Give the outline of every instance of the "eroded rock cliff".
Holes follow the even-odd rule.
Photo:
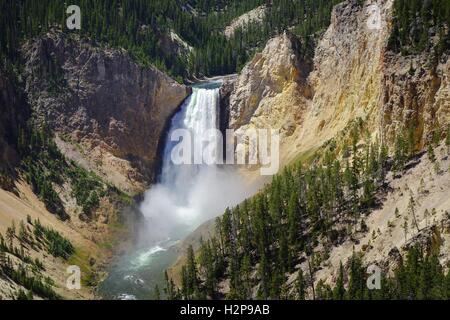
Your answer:
[[[311,102],[312,94],[311,89],[307,82],[310,66],[300,58],[300,44],[294,36],[287,32],[270,40],[263,51],[255,55],[252,61],[244,68],[234,84],[234,88],[230,95],[230,116],[229,127],[243,133],[246,129],[264,129],[269,128],[280,129],[283,144],[292,139],[296,127],[302,123],[305,112],[311,108]]]
[[[425,143],[430,140],[438,128],[445,127],[450,121],[450,60],[448,55],[441,56],[434,67],[430,63],[430,52],[425,52],[418,55],[412,55],[406,57],[387,52],[383,60],[382,98],[380,102],[381,110],[380,120],[382,131],[388,141],[394,141],[396,133],[401,132],[405,127],[414,128],[414,137],[417,148],[423,148]]]
[[[371,140],[380,139],[389,146],[392,154],[397,136],[411,134],[416,150],[423,150],[435,134],[444,131],[450,123],[450,62],[448,52],[436,57],[430,48],[406,55],[392,51],[388,43],[392,34],[393,10],[393,0],[367,1],[363,2],[350,0],[335,6],[329,27],[317,43],[312,64],[302,60],[301,49],[295,37],[285,33],[269,41],[262,53],[256,55],[239,76],[230,95],[230,126],[238,131],[253,128],[281,129],[281,159],[284,165],[301,156],[311,154],[333,139],[338,148],[348,141],[346,137],[353,123],[362,124]],[[366,221],[368,231],[354,234],[353,239],[333,247],[315,275],[315,283],[322,281],[331,284],[336,281],[340,263],[351,257],[354,252],[364,252],[364,261],[369,264],[376,263],[385,271],[391,273],[408,248],[419,242],[425,242],[426,247],[436,236],[442,245],[439,258],[444,265],[448,262],[448,202],[445,196],[448,192],[448,150],[441,145],[435,151],[438,159],[435,164],[421,152],[417,157],[417,161],[408,172],[398,179],[391,173],[388,178],[389,191],[383,196],[382,205],[373,212]],[[405,232],[405,222],[409,217],[410,198],[418,202],[417,228]],[[378,25],[371,24],[373,4],[379,8]],[[301,267],[306,274],[310,268],[305,255]],[[297,274],[289,276],[288,285],[294,286]],[[327,251],[319,246],[315,254]],[[427,211],[434,212],[432,222]]]
[[[234,34],[237,29],[245,29],[248,24],[261,22],[265,17],[267,8],[264,4],[240,16],[235,19],[225,28],[224,33],[227,38],[231,38]]]
[[[230,126],[240,131],[251,127],[281,129],[281,160],[286,165],[300,154],[312,151],[345,132],[351,122],[357,120],[363,122],[373,138],[378,137],[393,146],[396,135],[415,127],[415,141],[419,150],[437,127],[448,124],[450,112],[449,83],[449,62],[448,55],[441,56],[434,66],[430,62],[429,52],[406,56],[390,51],[388,46],[391,33],[393,12],[393,0],[366,1],[363,5],[358,1],[346,1],[334,7],[330,25],[316,46],[313,64],[302,60],[301,47],[295,37],[286,33],[270,40],[263,51],[255,56],[239,75],[230,98]],[[374,26],[369,19],[373,18],[370,8],[375,4],[379,9],[378,24]]]
[[[166,122],[189,93],[188,88],[179,84],[155,68],[139,66],[125,51],[102,47],[82,39],[73,39],[67,34],[53,32],[28,43],[24,47],[26,89],[36,122],[48,124],[58,135],[57,143],[68,157],[98,174],[121,189],[130,193],[141,192],[152,179],[157,159],[157,147]]]

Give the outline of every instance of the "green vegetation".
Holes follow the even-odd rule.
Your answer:
[[[73,190],[72,195],[77,199],[77,204],[81,207],[84,214],[90,216],[93,210],[98,207],[100,198],[106,195],[106,188],[99,178],[94,174],[92,172],[88,172],[72,163],[71,167],[67,170],[67,174],[72,182],[72,188]]]
[[[450,127],[449,125],[446,131],[446,134],[445,143],[447,150],[447,154],[449,154],[450,156]]]
[[[40,275],[35,275],[25,266],[22,264],[15,268],[11,260],[7,258],[5,263],[1,265],[1,275],[10,279],[19,285],[20,285],[29,290],[40,297],[51,300],[58,300],[62,298],[52,289],[52,281],[48,278],[44,278]],[[31,297],[28,293],[27,298]],[[22,296],[19,292],[19,298]]]
[[[315,34],[325,29],[330,24],[330,15],[333,5],[342,1],[330,0],[273,0],[271,5],[267,7],[266,15],[262,22],[253,22],[242,28],[238,28],[229,40],[221,32],[227,24],[221,24],[217,27],[215,20],[217,13],[211,13],[212,17],[206,19],[210,34],[193,53],[189,62],[189,69],[192,74],[209,75],[234,73],[240,70],[256,51],[261,50],[265,45],[268,39],[291,28],[301,41],[301,54],[306,58],[312,58],[314,46]]]
[[[230,40],[223,35],[224,28],[236,17],[268,1],[261,0],[225,0],[221,1],[211,0],[151,0],[77,0],[70,3],[80,6],[82,17],[82,27],[79,32],[83,35],[115,47],[123,47],[133,54],[136,59],[144,65],[152,64],[180,80],[194,74],[201,75],[213,75],[237,72],[257,49],[262,47],[270,37],[292,27],[304,42],[303,53],[308,54],[312,53],[313,34],[328,26],[332,5],[340,1],[332,0],[274,0],[268,7],[267,15],[262,24],[253,23],[243,30],[238,30]],[[47,31],[55,25],[64,30],[67,16],[65,3],[58,0],[26,1],[0,0],[0,27],[3,31],[0,37],[0,57],[7,57],[16,63],[19,57],[18,52],[21,42]],[[177,56],[165,49],[160,39],[172,29],[196,49],[189,57]]]
[[[58,232],[50,228],[43,227],[38,219],[34,224],[35,229],[34,230],[34,235],[38,241],[44,240],[49,253],[56,257],[60,257],[64,259],[67,259],[76,251],[70,241],[65,238]]]
[[[420,52],[426,49],[433,49],[435,54],[436,59],[450,47],[450,33],[448,32],[450,17],[450,2],[446,0],[435,0],[431,1],[413,0],[395,0],[394,5],[395,15],[394,26],[389,43],[390,48],[397,52],[401,52],[406,55]]]
[[[316,35],[329,25],[331,8],[341,0],[274,0],[269,2],[264,0],[150,0],[77,0],[70,3],[80,6],[82,17],[82,29],[74,32],[112,46],[125,48],[143,65],[153,64],[180,81],[195,75],[213,75],[233,73],[240,70],[253,54],[264,46],[268,39],[288,29],[292,30],[300,38],[302,54],[307,58],[312,57]],[[445,0],[422,1],[418,0],[396,0],[394,27],[389,44],[394,51],[406,54],[420,52],[433,46],[437,58],[449,47],[448,21],[450,21],[450,4]],[[19,47],[22,41],[34,37],[55,27],[65,30],[66,15],[66,3],[56,0],[26,1],[0,0],[0,28],[5,31],[0,35],[0,56],[7,57],[17,63]],[[262,22],[251,22],[243,28],[238,28],[230,39],[226,38],[223,32],[225,27],[235,18],[261,5],[266,5],[266,15]],[[173,30],[194,49],[190,54],[179,56],[167,49],[160,40]],[[438,39],[435,44],[434,34]]]
[[[72,244],[58,232],[48,227],[43,227],[38,219],[32,222],[30,217],[26,225],[23,221],[20,223],[18,233],[14,224],[8,228],[6,235],[6,240],[0,233],[0,277],[10,280],[30,291],[19,290],[16,299],[27,300],[33,299],[33,294],[43,298],[53,300],[62,298],[53,290],[54,282],[41,274],[45,270],[42,262],[37,259],[32,259],[25,249],[27,246],[37,252],[44,248],[55,257],[60,257],[66,260],[74,253],[74,248]],[[16,238],[20,245],[20,248],[13,245]]]
[[[242,299],[251,298],[253,289],[258,288],[257,299],[304,299],[309,287],[315,299],[352,299],[391,298],[402,299],[408,297],[398,287],[410,285],[404,278],[402,268],[408,269],[414,262],[408,262],[401,268],[393,279],[384,279],[386,292],[374,294],[358,289],[366,276],[361,274],[362,267],[361,260],[356,255],[350,263],[352,274],[348,290],[344,284],[344,269],[341,265],[335,289],[320,282],[313,288],[315,273],[323,262],[328,259],[331,248],[368,231],[365,221],[367,215],[381,204],[380,198],[390,188],[386,178],[392,168],[395,178],[403,174],[416,158],[414,143],[409,143],[400,135],[393,158],[388,158],[388,148],[376,141],[372,143],[363,123],[356,121],[348,131],[350,144],[338,149],[335,143],[328,143],[319,157],[317,153],[308,166],[297,163],[287,168],[257,195],[234,208],[226,210],[223,216],[217,219],[215,236],[201,243],[200,249],[195,254],[192,247],[188,249],[186,262],[181,271],[182,285],[178,292],[167,278],[168,297],[174,299]],[[405,237],[411,228],[418,229],[416,201],[411,197],[407,210],[411,221],[405,221]],[[423,269],[439,270],[435,259],[431,255],[419,259]],[[430,287],[423,297],[446,298],[443,293]],[[225,296],[218,289],[221,280],[229,280],[230,289]],[[287,287],[287,279],[290,274],[297,274],[297,282]],[[308,273],[296,270],[296,265],[306,262]],[[444,274],[438,273],[436,285],[442,285]],[[380,234],[379,230],[372,235],[376,237]],[[319,242],[321,250],[317,250]],[[414,290],[420,289],[414,285]]]
[[[349,267],[349,278],[347,290],[344,288],[342,278],[343,270],[334,288],[323,284],[319,284],[317,290],[317,298],[331,300],[413,300],[446,300],[450,299],[450,272],[445,273],[445,269],[438,260],[439,252],[427,252],[424,248],[419,245],[415,245],[408,250],[405,261],[401,261],[399,267],[394,271],[394,276],[390,278],[382,277],[380,290],[369,290],[366,285],[367,277],[367,268],[365,268],[359,254],[354,254],[347,264]]]
[[[200,250],[200,259],[195,259],[191,248],[189,249],[187,263],[182,272],[183,285],[180,294],[185,299],[195,298],[218,297],[217,281],[222,278],[230,278],[230,292],[226,298],[234,299],[247,298],[251,288],[259,282],[258,298],[267,299],[287,298],[285,284],[287,274],[293,272],[301,257],[302,253],[306,254],[312,269],[326,259],[327,252],[313,254],[312,249],[319,239],[325,248],[339,243],[356,232],[365,231],[363,220],[366,214],[378,204],[377,191],[384,188],[387,169],[386,147],[382,146],[377,143],[366,143],[366,147],[361,148],[356,145],[360,139],[360,127],[356,124],[352,131],[351,157],[343,161],[338,159],[337,150],[327,150],[323,158],[315,160],[309,169],[299,164],[286,169],[283,173],[275,177],[270,185],[253,198],[232,209],[227,209],[222,217],[217,219],[216,237],[204,242]],[[250,276],[254,265],[258,265],[256,279]],[[304,287],[303,281],[298,287]]]
[[[58,194],[55,190],[55,185],[62,185],[64,181],[70,181],[72,189],[72,196],[76,199],[77,203],[82,209],[82,213],[90,217],[93,211],[98,207],[100,199],[110,192],[119,194],[118,190],[105,184],[94,174],[79,167],[72,161],[68,161],[61,153],[53,140],[53,136],[48,128],[45,127],[39,130],[31,129],[27,131],[22,130],[19,139],[18,148],[23,159],[23,168],[26,175],[27,182],[32,186],[33,190],[46,205],[47,209],[64,220],[69,218],[68,214],[65,212],[63,204]]]
[[[24,290],[20,289],[19,290],[17,294],[16,300],[33,300],[33,296],[31,292],[32,291],[25,292]]]

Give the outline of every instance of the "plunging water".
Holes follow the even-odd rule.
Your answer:
[[[192,139],[191,143],[192,147],[197,139],[207,138],[217,149],[222,148],[220,141],[217,137],[205,137],[209,129],[215,129],[219,127],[219,89],[212,87],[194,87],[193,92],[180,111],[173,117],[164,152],[162,171],[158,184],[148,191],[144,201],[141,206],[141,210],[144,215],[152,224],[152,232],[145,233],[143,236],[154,241],[166,238],[180,237],[189,233],[198,224],[199,220],[203,220],[202,214],[205,210],[205,198],[200,196],[198,187],[203,186],[202,181],[208,178],[213,178],[218,174],[217,167],[213,165],[194,164],[194,158],[202,155],[202,150],[193,148],[190,164],[176,165],[172,160],[172,150],[180,141],[170,141],[174,130],[183,129],[189,130]]]
[[[181,109],[172,119],[164,150],[161,174],[156,185],[146,192],[144,200],[140,206],[140,210],[147,221],[145,230],[139,234],[140,242],[146,244],[144,248],[123,256],[109,271],[109,277],[100,285],[100,290],[107,298],[130,299],[152,299],[155,285],[162,289],[164,270],[174,263],[177,256],[174,245],[190,233],[202,223],[215,217],[223,212],[227,206],[235,205],[251,193],[232,168],[220,168],[216,165],[197,164],[193,165],[174,165],[171,155],[174,148],[181,141],[171,141],[172,132],[178,129],[186,129],[190,131],[195,145],[195,139],[204,138],[215,146],[218,151],[223,147],[219,138],[214,136],[205,137],[211,130],[219,127],[219,83],[210,83],[205,85],[195,86],[192,94],[183,105]],[[192,151],[192,157],[195,158],[195,152],[203,152],[199,149]],[[217,158],[221,152],[215,152]]]

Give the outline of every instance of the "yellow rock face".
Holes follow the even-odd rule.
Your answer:
[[[389,52],[387,45],[391,30],[392,10],[392,1],[375,1],[381,12],[381,27],[373,30],[368,24],[367,5],[360,6],[352,2],[344,2],[334,8],[330,26],[317,45],[313,63],[309,64],[302,60],[298,50],[299,46],[296,38],[286,33],[270,40],[262,53],[257,55],[243,70],[236,82],[230,100],[230,126],[235,129],[262,128],[281,129],[281,161],[286,165],[300,154],[314,150],[344,131],[353,120],[363,120],[373,139],[377,137],[392,145],[395,135],[411,124],[412,119],[417,118],[417,142],[420,146],[436,125],[443,125],[449,122],[450,107],[449,92],[449,58],[444,56],[436,71],[426,70],[426,57],[404,57]],[[418,66],[415,74],[410,74],[411,61]]]

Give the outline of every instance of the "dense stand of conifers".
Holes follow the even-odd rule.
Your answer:
[[[314,297],[323,299],[334,298],[363,299],[378,298],[450,298],[450,274],[446,275],[436,256],[438,247],[431,253],[420,247],[412,248],[405,263],[397,270],[393,279],[383,279],[383,290],[368,291],[365,282],[367,276],[359,255],[355,254],[351,262],[348,290],[344,290],[342,270],[335,289],[320,283],[315,287],[311,287],[317,267],[328,258],[330,248],[360,232],[368,232],[363,218],[379,204],[379,196],[389,189],[386,176],[391,170],[395,177],[402,174],[410,159],[414,157],[416,149],[413,134],[398,135],[392,159],[388,157],[388,149],[382,144],[366,142],[363,148],[357,147],[361,132],[357,123],[351,133],[350,146],[338,152],[332,142],[321,159],[315,161],[308,167],[298,164],[287,169],[273,180],[261,193],[232,209],[227,209],[223,216],[217,219],[215,237],[203,242],[197,253],[190,247],[187,253],[187,261],[182,270],[182,285],[180,290],[176,289],[172,281],[168,279],[165,291],[169,299],[224,298],[217,285],[223,280],[229,280],[229,291],[225,297],[231,299],[242,299],[254,297],[265,299],[304,299],[307,288],[311,288]],[[437,164],[434,149],[444,137],[450,155],[450,127],[446,134],[436,131],[428,149],[428,157],[435,165],[436,173],[441,170]],[[295,268],[300,262],[308,262],[307,275]],[[297,274],[295,286],[287,285],[288,275]],[[412,199],[409,210],[414,214],[416,205]],[[343,154],[343,160],[338,160],[338,154]],[[317,251],[318,242],[323,249]],[[409,225],[404,225],[406,235]]]
[[[308,57],[312,56],[317,32],[324,30],[329,25],[332,6],[342,1],[338,0],[151,0],[75,0],[70,3],[80,5],[82,17],[82,29],[76,32],[113,46],[127,48],[141,64],[154,64],[180,81],[194,75],[213,75],[234,73],[242,68],[255,52],[263,47],[269,38],[289,28],[302,39],[302,54]],[[391,49],[407,54],[434,47],[437,57],[449,47],[448,21],[450,21],[450,3],[446,0],[420,1],[396,0],[394,28],[390,42]],[[56,26],[66,30],[66,3],[58,0],[25,1],[0,0],[0,54],[3,60],[6,57],[15,61],[22,41],[38,35]],[[230,39],[226,38],[223,32],[225,27],[236,17],[260,5],[265,5],[267,9],[265,17],[262,22],[253,22],[243,28],[238,29]],[[195,49],[187,56],[178,56],[162,48],[161,41],[162,34],[166,34],[171,29]],[[364,2],[357,0],[360,5]]]
[[[275,0],[271,1],[257,0],[225,0],[221,1],[207,0],[75,0],[70,3],[80,5],[82,16],[82,27],[80,33],[111,45],[127,48],[141,62],[145,64],[151,63],[179,78],[194,74],[216,75],[236,72],[249,58],[256,48],[264,46],[268,38],[291,26],[305,39],[306,47],[311,50],[311,34],[328,26],[332,5],[339,1],[333,0]],[[54,26],[64,26],[67,16],[64,2],[56,0],[26,1],[0,0],[0,27],[2,31],[0,37],[0,52],[14,59],[17,55],[17,51],[22,40],[38,35]],[[266,2],[269,4],[267,17],[262,24],[254,24],[245,31],[239,29],[230,40],[223,35],[224,28],[236,17]],[[163,50],[160,43],[161,35],[169,30],[173,30],[195,49],[189,57],[180,57]]]
[[[396,0],[394,3],[394,23],[389,45],[392,49],[405,55],[420,52],[427,49],[434,51],[434,58],[440,57],[443,52],[448,51],[450,44],[450,33],[448,29],[450,21],[450,2],[446,0],[432,0],[428,1],[418,0]]]
[[[364,231],[366,227],[361,216],[377,205],[377,193],[384,189],[386,172],[391,169],[398,175],[414,151],[414,137],[412,132],[398,137],[393,160],[387,158],[387,149],[382,145],[369,143],[364,151],[358,149],[354,138],[352,147],[344,151],[344,160],[338,160],[332,147],[320,161],[307,168],[299,164],[287,170],[262,192],[254,198],[227,212],[217,223],[217,237],[203,243],[199,257],[195,257],[193,250],[189,250],[188,263],[183,270],[183,288],[179,293],[169,280],[166,291],[169,298],[221,297],[217,285],[220,279],[226,278],[230,280],[229,298],[249,296],[258,278],[258,297],[265,298],[293,297],[302,298],[315,273],[298,275],[298,295],[286,288],[286,276],[301,259],[307,259],[311,271],[326,257],[326,249],[321,255],[311,253],[315,243],[319,238],[327,239],[328,244],[340,242],[356,230]],[[193,75],[213,75],[237,72],[255,51],[263,47],[268,38],[290,27],[301,38],[302,52],[307,57],[312,55],[315,35],[329,24],[331,8],[339,0],[75,0],[70,3],[79,5],[82,13],[82,29],[75,32],[112,46],[126,48],[141,64],[153,64],[175,77],[180,81]],[[98,204],[98,197],[111,189],[99,182],[96,177],[67,162],[50,139],[51,133],[30,129],[27,135],[20,133],[19,146],[27,179],[50,210],[66,219],[66,215],[52,185],[61,181],[61,177],[70,178],[75,185],[75,197],[86,215]],[[449,48],[448,22],[450,9],[449,0],[395,0],[395,21],[390,43],[392,50],[408,54],[432,48],[438,56]],[[21,65],[19,50],[23,41],[39,35],[55,26],[65,30],[66,4],[58,0],[0,0],[0,59],[8,71],[15,70]],[[403,266],[408,274],[405,286],[413,286],[410,274],[439,278],[442,274],[433,257],[411,252],[412,259]],[[261,23],[253,23],[243,30],[237,30],[229,40],[221,32],[236,17],[262,4],[268,6],[266,17]],[[169,54],[161,48],[161,35],[172,29],[195,49],[188,57]],[[356,279],[358,267],[354,267],[355,272],[348,293],[340,287],[335,290],[322,286],[313,291],[318,296],[329,297],[331,291],[350,298],[366,296],[351,289],[361,287]],[[394,286],[397,297],[405,297],[398,288]],[[351,265],[359,266],[355,257]],[[396,283],[405,275],[399,274]],[[434,151],[429,148],[430,159]],[[430,268],[438,271],[429,274]]]

